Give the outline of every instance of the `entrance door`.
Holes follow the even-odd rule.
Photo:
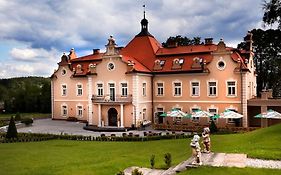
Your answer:
[[[116,109],[114,108],[110,108],[108,111],[108,125],[111,126],[117,126],[117,115],[118,113]]]
[[[115,87],[114,83],[109,83],[109,86],[110,98],[111,101],[115,101]]]

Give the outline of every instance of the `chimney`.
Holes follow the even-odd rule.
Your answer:
[[[71,60],[77,58],[77,56],[73,47],[70,51],[69,55],[68,55],[70,59]]]
[[[251,51],[249,52],[253,51],[252,45],[253,41],[252,39],[253,35],[249,30],[247,34],[244,38],[245,43],[246,41],[246,51]]]
[[[205,45],[209,45],[213,44],[213,38],[205,38]]]
[[[93,54],[95,55],[100,53],[100,49],[93,49]]]

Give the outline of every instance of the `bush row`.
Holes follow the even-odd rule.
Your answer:
[[[18,134],[18,138],[14,138],[10,139],[5,138],[5,133],[0,133],[0,143],[22,142],[33,142],[38,141],[55,140],[53,139],[62,140],[67,140],[88,141],[137,141],[150,141],[154,140],[171,139],[179,139],[188,138],[192,137],[189,135],[179,134],[159,135],[146,136],[142,137],[138,136],[128,136],[126,135],[118,137],[119,136],[107,136],[103,135],[96,137],[89,136],[75,135],[66,135],[68,134],[61,135],[47,134],[27,133],[20,133]]]

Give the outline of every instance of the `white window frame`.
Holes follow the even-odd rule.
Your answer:
[[[96,83],[97,92],[97,96],[100,97],[104,96],[104,84],[100,82]],[[100,88],[99,85],[102,85]],[[100,94],[101,91],[102,94]]]
[[[62,104],[61,107],[61,116],[63,117],[67,117],[68,115],[68,108],[67,104]],[[64,109],[64,107],[65,107],[65,108]],[[66,112],[65,113],[65,111],[66,111]]]
[[[128,83],[126,82],[121,82],[120,84],[120,88],[121,92],[120,93],[122,97],[127,97],[128,95]],[[123,87],[123,84],[126,84],[126,87]],[[126,94],[122,93],[125,92],[126,92]]]
[[[160,81],[162,82],[158,81],[160,82],[156,82],[156,96],[159,97],[163,97],[164,95],[164,85],[165,87],[164,82]],[[161,83],[163,86],[159,88],[158,84]],[[159,89],[162,89],[162,93],[163,94],[159,93],[161,90]],[[159,91],[159,90],[160,90],[160,91]]]
[[[229,97],[237,97],[237,81],[233,80],[227,80],[226,83],[226,96]],[[234,88],[235,93],[234,94],[230,94],[229,91],[229,87]],[[229,86],[228,82],[229,84],[230,82],[234,82],[235,83],[234,87],[233,85]],[[233,90],[232,88],[231,91]]]
[[[61,96],[62,96],[66,97],[67,95],[67,84],[62,84],[61,87]],[[65,89],[64,87],[65,85]]]
[[[181,97],[182,95],[182,81],[174,81],[172,82],[173,84],[172,83],[173,89],[173,96],[176,97]],[[180,89],[179,94],[176,94],[176,90],[177,91],[176,88],[178,89],[179,88],[180,88],[179,91]],[[177,86],[177,88],[175,84],[176,84],[176,83],[180,83],[180,86]]]
[[[80,105],[80,104],[76,106],[76,116],[80,118],[84,117],[83,116],[83,105]]]
[[[191,81],[190,84],[190,88],[191,86],[190,91],[190,96],[193,97],[200,97],[200,81]],[[195,88],[195,92],[196,90],[196,88],[195,87],[198,87],[197,91],[197,95],[196,93],[194,95],[193,92],[193,88]],[[193,83],[198,83],[198,86],[194,86],[193,87]]]
[[[209,113],[213,114],[214,116],[214,113],[212,112],[210,112],[210,110],[215,109],[216,110],[216,114],[220,113],[218,112],[218,108],[213,106],[207,109]],[[218,121],[217,118],[213,118],[214,122],[217,122]],[[211,118],[209,118],[209,122],[211,122]]]
[[[209,80],[211,81],[207,81],[207,89],[208,95],[207,93],[208,97],[217,97],[218,95],[218,81],[216,80]],[[208,84],[213,82],[217,83],[216,84],[215,88],[216,90],[216,94],[212,95],[210,93],[210,84]]]
[[[83,94],[83,85],[81,83],[77,83],[79,84],[76,84],[76,88],[77,96],[82,96]],[[82,87],[79,87],[80,86]]]
[[[146,120],[147,113],[147,109],[145,108],[143,108],[142,111],[142,119],[145,120]]]
[[[142,95],[144,98],[147,94],[147,91],[146,93],[147,89],[147,84],[148,83],[144,82],[142,84]]]

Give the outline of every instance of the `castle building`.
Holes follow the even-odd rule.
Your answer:
[[[92,54],[80,57],[76,56],[73,48],[68,55],[64,54],[58,64],[58,68],[51,77],[52,105],[52,118],[65,120],[70,117],[85,121],[90,125],[98,127],[112,127],[125,128],[147,121],[154,123],[162,123],[163,119],[160,114],[175,108],[188,113],[198,109],[208,111],[213,114],[218,114],[227,109],[233,110],[243,115],[242,126],[248,128],[247,105],[248,100],[256,96],[256,81],[255,66],[253,61],[252,42],[252,34],[248,33],[245,39],[248,46],[247,50],[240,50],[226,46],[222,39],[218,44],[213,43],[212,38],[207,38],[204,43],[198,45],[180,46],[175,43],[171,43],[164,48],[148,30],[148,20],[144,17],[141,21],[141,32],[134,37],[125,47],[118,47],[114,38],[110,36],[106,45],[106,51],[102,54],[99,49],[94,49]]]

